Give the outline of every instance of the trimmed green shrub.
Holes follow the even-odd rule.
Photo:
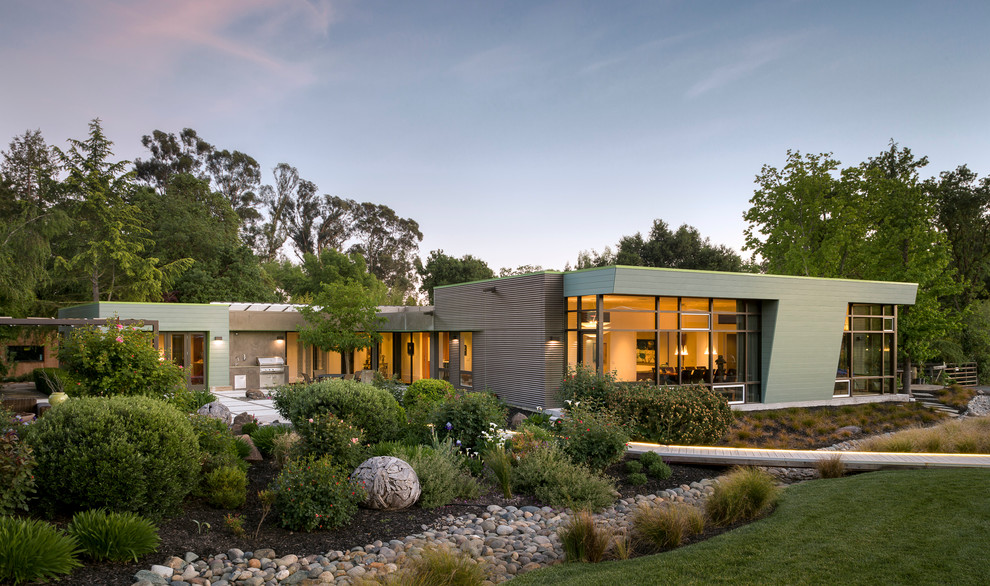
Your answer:
[[[32,472],[36,462],[29,445],[21,439],[20,434],[25,425],[15,421],[13,414],[0,407],[0,488],[0,515],[12,514],[17,509],[28,511],[27,500],[35,492],[35,480]]]
[[[65,535],[49,524],[38,520],[0,516],[0,582],[9,581],[15,585],[24,582],[55,578],[60,574],[68,574],[75,568],[81,566],[76,556],[80,553],[78,543],[74,538]]]
[[[297,428],[310,419],[331,412],[346,422],[363,430],[367,441],[373,443],[401,438],[406,422],[404,410],[389,392],[360,382],[336,379],[305,385],[290,385],[279,387],[276,391],[274,402],[275,408]]]
[[[36,390],[50,396],[53,392],[64,391],[68,388],[68,376],[66,372],[59,368],[37,368],[32,371],[32,376]]]
[[[640,486],[645,485],[648,481],[647,476],[641,472],[637,472],[633,473],[628,473],[627,478],[628,483],[634,486]]]
[[[367,451],[362,442],[363,434],[361,430],[330,413],[324,413],[299,423],[295,429],[303,440],[298,447],[298,455],[311,455],[315,457],[328,456],[336,463],[352,471],[367,458]]]
[[[639,461],[643,467],[647,468],[652,465],[659,462],[663,462],[662,457],[656,452],[649,451],[641,454]]]
[[[756,518],[774,507],[779,497],[780,489],[769,474],[756,468],[736,468],[716,484],[713,492],[705,502],[705,510],[709,519],[718,526]]]
[[[198,445],[201,452],[199,460],[202,465],[202,472],[206,474],[220,467],[231,466],[246,468],[247,464],[241,457],[236,438],[224,422],[218,419],[204,415],[194,414],[189,414],[188,419],[197,437]]]
[[[170,405],[158,400],[142,397],[93,397],[70,400],[49,411],[33,425],[26,439],[37,459],[36,478],[43,507],[51,511],[69,512],[106,507],[114,510],[135,512],[155,520],[174,511],[199,481],[199,446],[194,432],[186,416]]]
[[[433,404],[438,403],[453,397],[455,393],[455,389],[449,381],[427,378],[418,380],[409,385],[403,396],[403,406],[408,410],[420,403]]]
[[[289,461],[273,482],[271,488],[275,494],[275,506],[279,513],[283,527],[293,530],[309,531],[339,527],[349,522],[357,510],[358,503],[364,500],[366,494],[363,485],[350,480],[348,471],[333,463],[329,457],[316,458],[306,457]]]
[[[513,473],[513,487],[515,492],[530,494],[552,506],[598,511],[614,502],[615,488],[611,481],[596,474],[586,467],[575,464],[561,451],[551,444],[532,451],[519,459]]]
[[[625,468],[626,472],[631,474],[638,473],[642,472],[643,468],[642,462],[635,460],[629,460],[625,462]]]
[[[106,327],[86,327],[76,328],[62,341],[58,354],[60,362],[74,383],[65,390],[71,397],[124,395],[129,396],[145,396],[177,401],[179,408],[188,408],[190,393],[186,388],[183,370],[172,362],[162,361],[158,352],[153,346],[152,332],[142,330],[135,326],[126,326],[109,319]]]
[[[160,541],[155,525],[150,521],[138,515],[128,512],[121,513],[98,509],[89,511],[83,511],[75,514],[67,528],[67,534],[75,538],[83,551],[89,558],[98,561],[109,560],[117,562],[137,562],[139,557],[156,551]]]
[[[620,386],[615,379],[615,372],[597,373],[594,367],[578,365],[576,367],[570,366],[561,383],[558,393],[558,397],[563,404],[568,401],[584,403],[586,408],[592,408],[606,404],[609,398]]]
[[[490,434],[493,422],[499,428],[506,426],[507,408],[492,392],[470,392],[457,395],[436,405],[431,416],[435,431],[441,440],[449,437],[453,440],[460,441],[463,448],[478,451],[482,446],[485,434]]]
[[[230,466],[223,466],[206,474],[204,478],[204,489],[208,503],[213,507],[225,509],[233,509],[242,507],[246,503],[247,487],[247,479],[246,472],[242,468]]]
[[[249,434],[256,448],[260,451],[263,456],[268,457],[273,453],[275,436],[291,432],[292,428],[286,425],[263,425],[253,432]]]
[[[647,385],[619,385],[613,390],[606,403],[619,419],[629,426],[629,435],[636,440],[662,444],[683,445],[712,445],[724,436],[733,420],[732,412],[723,396],[704,386],[659,387]]]
[[[387,454],[401,459],[411,465],[416,473],[421,485],[420,508],[429,509],[447,505],[456,498],[476,498],[480,493],[480,487],[472,475],[465,470],[464,461],[450,440],[446,440],[434,448],[422,445],[412,446],[391,443],[393,451]]]
[[[556,421],[555,427],[560,447],[575,463],[585,465],[595,470],[600,471],[622,459],[629,437],[614,416],[607,411],[595,412],[581,407],[568,410],[566,417]]]
[[[672,471],[668,464],[667,464],[661,460],[661,461],[651,463],[646,469],[649,475],[657,479],[662,480],[669,479],[672,475]]]

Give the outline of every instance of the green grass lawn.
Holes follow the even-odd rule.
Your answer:
[[[985,557],[990,546],[990,469],[930,469],[901,471],[881,471],[838,479],[807,482],[787,488],[777,510],[769,517],[704,542],[657,555],[618,562],[560,565],[526,574],[512,581],[513,585],[538,584],[652,584],[699,584],[720,583],[743,584],[990,584],[990,566]]]

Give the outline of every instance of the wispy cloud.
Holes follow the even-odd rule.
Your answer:
[[[792,50],[794,45],[801,41],[805,36],[804,34],[793,34],[766,39],[761,39],[744,43],[741,47],[730,48],[735,56],[730,62],[717,67],[707,75],[688,89],[685,95],[689,98],[695,98],[739,81],[753,74],[766,65],[779,59]]]

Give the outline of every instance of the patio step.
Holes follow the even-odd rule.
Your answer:
[[[915,400],[930,409],[947,414],[951,417],[959,417],[960,415],[958,410],[942,403],[938,401],[932,393],[922,391],[912,392],[912,395]]]

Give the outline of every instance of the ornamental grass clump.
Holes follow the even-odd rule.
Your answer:
[[[265,425],[259,427],[252,432],[248,432],[255,446],[260,452],[265,457],[271,456],[274,450],[274,444],[276,436],[292,432],[292,428],[287,425]]]
[[[489,469],[502,489],[504,498],[508,499],[512,498],[511,486],[512,476],[512,466],[513,458],[510,452],[505,449],[504,445],[488,447],[482,454],[482,460],[487,468]]]
[[[566,562],[583,562],[598,563],[604,559],[613,541],[613,532],[606,527],[596,523],[592,513],[586,510],[578,510],[573,513],[568,520],[557,532],[564,550]]]
[[[75,538],[64,534],[51,525],[39,520],[0,516],[0,582],[16,584],[24,582],[57,578],[61,574],[68,574],[75,568],[81,566],[77,558],[80,552],[78,543]]]
[[[657,387],[648,385],[619,385],[608,397],[606,404],[623,424],[628,426],[629,435],[635,440],[670,445],[712,445],[724,436],[733,420],[733,415],[725,397],[704,386]]]
[[[780,489],[770,475],[764,471],[754,468],[736,468],[716,484],[713,492],[705,502],[705,511],[708,519],[717,525],[726,525],[741,521],[754,519],[766,513],[775,506],[780,494]]]
[[[134,512],[155,520],[175,511],[200,480],[200,450],[196,435],[187,417],[170,404],[150,398],[117,396],[107,398],[93,397],[72,399],[50,410],[31,427],[26,439],[38,461],[35,472],[41,508],[49,512],[71,513],[82,510],[102,508]]]
[[[607,411],[596,412],[581,407],[567,409],[567,416],[556,421],[555,429],[560,447],[575,463],[585,465],[594,470],[600,471],[621,460],[625,453],[626,443],[630,440],[623,427],[613,414]]]
[[[160,541],[155,525],[150,521],[133,513],[123,513],[98,509],[89,511],[83,511],[75,514],[67,528],[67,534],[75,538],[86,556],[96,561],[110,560],[116,562],[138,561],[139,557],[156,551]]]
[[[657,505],[645,503],[637,508],[633,515],[633,528],[637,542],[645,545],[648,549],[656,551],[680,546],[683,542],[693,536],[701,533],[704,529],[704,515],[697,507],[683,503],[664,503]]]
[[[289,461],[272,483],[271,489],[275,494],[275,508],[278,512],[282,526],[292,530],[309,531],[335,528],[347,524],[356,512],[359,503],[365,499],[366,493],[363,484],[350,480],[348,471],[337,465],[328,457],[315,458],[310,456]]]
[[[815,462],[815,468],[821,478],[829,479],[840,478],[845,475],[846,469],[840,454],[836,453],[828,457],[820,459]]]
[[[426,546],[419,556],[411,558],[399,572],[387,576],[382,583],[390,585],[415,586],[479,586],[485,582],[488,577],[489,564],[482,560],[476,560],[466,553],[439,546]],[[357,582],[362,585],[368,582]],[[376,584],[380,582],[370,582]]]

